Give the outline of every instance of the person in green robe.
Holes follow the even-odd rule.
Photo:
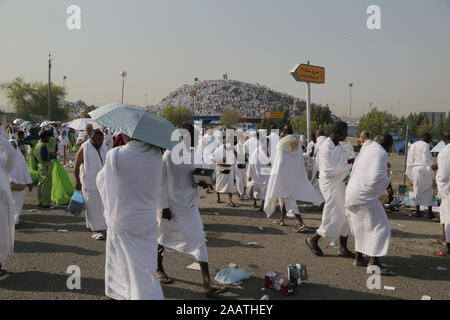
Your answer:
[[[38,207],[47,208],[51,207],[52,174],[53,170],[53,165],[52,160],[56,158],[57,154],[57,142],[55,138],[53,138],[50,131],[42,131],[40,135],[40,140],[37,144],[34,151],[34,155],[37,161],[38,165],[38,174],[39,178],[38,189]]]
[[[34,171],[38,171],[37,163],[34,155],[34,151],[36,146],[40,139],[39,132],[39,130],[37,126],[32,126],[30,129],[30,133],[24,140],[24,144],[26,144],[30,146],[29,155],[29,162],[31,167]]]
[[[24,157],[25,161],[27,158],[27,151],[25,141],[25,136],[23,131],[19,131],[18,133],[17,144],[18,147]]]

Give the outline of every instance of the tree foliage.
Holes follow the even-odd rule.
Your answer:
[[[167,105],[161,112],[160,116],[166,119],[170,122],[176,126],[178,126],[185,122],[191,122],[192,120],[192,114],[190,109],[185,107],[181,106],[176,107],[171,105]]]
[[[97,108],[93,105],[89,106],[88,105],[82,113],[81,113],[80,117],[83,118],[91,118],[89,114],[91,112],[95,110]]]
[[[48,114],[48,84],[40,82],[25,82],[23,78],[19,77],[10,82],[5,82],[0,84],[0,90],[3,91],[10,104],[14,106],[15,111],[18,117],[33,121],[46,118]],[[52,120],[57,121],[66,121],[68,118],[68,110],[62,107],[66,93],[63,87],[52,84],[50,101],[52,110]]]
[[[369,131],[370,135],[373,137],[377,135],[386,134],[391,134],[394,126],[397,122],[397,118],[393,115],[385,111],[381,111],[374,107],[369,113],[362,116],[359,121],[359,133],[365,130]]]
[[[314,135],[315,131],[319,130],[319,129],[323,130],[326,135],[329,135],[333,123],[333,119],[331,111],[328,106],[312,105],[311,108],[311,135]],[[306,135],[307,133],[307,119],[306,115],[303,115],[290,120],[295,132],[302,133]]]

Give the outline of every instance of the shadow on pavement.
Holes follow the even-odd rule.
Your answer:
[[[264,231],[260,231],[257,226],[240,225],[226,224],[204,224],[205,230],[210,231],[229,233],[255,234],[267,234],[284,235],[284,232],[274,228],[270,227],[264,227]]]
[[[14,251],[18,253],[71,253],[80,255],[93,256],[98,256],[103,254],[103,252],[95,251],[74,246],[63,245],[59,244],[39,242],[33,242],[15,241]]]
[[[13,291],[45,292],[53,293],[55,292],[81,294],[93,295],[101,297],[104,297],[105,284],[103,279],[81,278],[81,290],[69,290],[67,287],[67,281],[70,275],[55,274],[37,271],[27,271],[29,272],[9,273],[0,280],[0,288]]]

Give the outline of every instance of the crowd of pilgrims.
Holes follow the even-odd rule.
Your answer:
[[[227,197],[225,205],[233,208],[239,206],[232,200],[236,190],[240,201],[253,201],[253,207],[269,218],[279,206],[281,214],[278,224],[285,227],[285,217],[294,217],[299,224],[293,231],[301,233],[308,229],[301,215],[297,201],[307,202],[322,211],[322,225],[303,243],[317,256],[324,256],[318,242],[322,238],[339,242],[338,256],[353,259],[356,266],[378,266],[382,275],[395,275],[392,271],[381,264],[380,258],[388,254],[391,237],[391,230],[384,206],[393,193],[389,173],[388,155],[393,143],[392,135],[380,135],[371,140],[368,132],[363,132],[360,137],[361,149],[356,158],[350,159],[340,144],[347,138],[347,124],[338,120],[333,126],[329,138],[319,129],[309,144],[295,136],[291,126],[272,130],[218,130],[203,127],[201,135],[195,134],[194,125],[187,123],[181,125],[183,139],[170,151],[131,138],[124,133],[111,131],[107,128],[94,130],[91,123],[81,133],[66,127],[57,128],[50,126],[40,129],[34,125],[22,131],[0,128],[0,143],[2,151],[0,159],[0,262],[4,263],[13,252],[14,240],[14,226],[23,207],[25,188],[33,189],[25,159],[39,172],[38,207],[51,208],[51,160],[63,155],[60,150],[78,148],[74,165],[75,188],[82,192],[86,206],[86,226],[90,229],[94,240],[106,240],[105,295],[112,299],[164,299],[161,285],[174,282],[164,271],[163,260],[165,248],[191,256],[199,263],[206,296],[211,297],[227,291],[227,287],[216,284],[210,279],[205,232],[199,210],[199,202],[202,192],[217,194],[217,203],[222,203],[221,194]],[[441,202],[440,215],[443,232],[441,243],[447,247],[443,255],[448,255],[450,235],[450,138],[448,130],[444,135],[446,146],[440,153],[436,164],[431,155],[427,136],[411,146],[406,173],[413,183],[419,215],[420,205],[431,206],[430,176],[436,172],[435,177]],[[214,185],[201,181],[195,184],[194,171],[199,168],[215,173]],[[355,253],[347,247],[348,236],[355,237]]]

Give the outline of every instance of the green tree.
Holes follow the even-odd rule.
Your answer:
[[[434,128],[431,124],[425,123],[427,124],[421,124],[421,125],[417,127],[416,131],[417,137],[422,137],[425,133],[429,133],[429,134],[433,135],[433,132]]]
[[[189,108],[188,108],[181,106],[175,107],[171,105],[167,105],[161,112],[160,116],[166,119],[170,122],[176,126],[178,126],[185,122],[191,122],[192,120],[192,114]]]
[[[222,123],[228,128],[231,128],[236,125],[241,121],[242,116],[238,111],[234,110],[225,110],[222,115],[221,118]]]
[[[394,124],[398,122],[398,120],[395,116],[391,114],[386,111],[379,111],[376,107],[369,112],[369,113],[364,115],[360,118],[359,125],[359,133],[364,130],[370,131],[369,132],[372,137],[377,135],[386,134],[391,134]]]
[[[321,125],[333,123],[332,113],[328,106],[329,105],[325,106],[320,105],[312,104],[311,111],[311,120],[316,122],[317,124]]]
[[[33,121],[38,119],[47,117],[48,113],[48,85],[41,82],[25,82],[23,78],[19,77],[10,82],[5,82],[0,84],[0,90],[4,92],[9,103],[14,106],[17,117]],[[52,120],[57,121],[64,121],[68,120],[68,110],[62,107],[66,93],[63,87],[52,84],[50,101],[52,110]]]
[[[302,115],[291,120],[291,124],[293,128],[294,132],[298,133],[307,134],[307,119],[306,115]],[[317,122],[313,120],[312,122],[311,120],[311,133],[313,133],[320,128]]]
[[[82,113],[81,112],[80,118],[91,118],[89,114],[89,112],[91,112],[95,110],[97,108],[93,105],[89,106],[88,105]]]

